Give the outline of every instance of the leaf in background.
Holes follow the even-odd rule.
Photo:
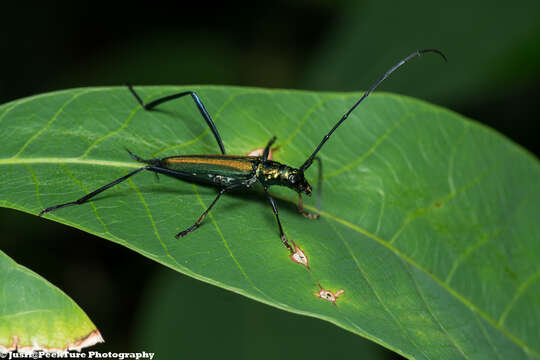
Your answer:
[[[0,354],[11,350],[28,351],[40,349],[49,351],[68,350],[79,350],[103,341],[99,332],[86,315],[73,301],[57,288],[30,270],[16,263],[0,250]]]
[[[285,310],[321,318],[379,343],[407,357],[448,359],[459,358],[539,358],[538,327],[539,260],[538,189],[540,170],[536,159],[503,137],[450,111],[405,97],[375,94],[358,108],[321,151],[325,172],[323,204],[320,221],[309,221],[296,213],[295,196],[289,189],[271,188],[279,199],[280,216],[286,232],[309,256],[312,272],[290,261],[279,239],[274,217],[263,195],[252,190],[224,196],[200,228],[180,241],[173,235],[191,225],[215,197],[215,189],[162,177],[158,184],[152,174],[140,174],[96,197],[92,203],[58,210],[47,216],[124,245],[175,270]],[[74,200],[140,166],[123,151],[124,146],[145,158],[178,154],[217,153],[218,148],[191,100],[186,99],[160,106],[160,111],[144,112],[125,88],[86,88],[47,94],[0,106],[2,137],[10,140],[0,149],[0,166],[4,175],[0,183],[0,204],[35,214],[45,207]],[[277,161],[298,167],[335,122],[360,95],[223,87],[194,87],[213,116],[229,154],[243,154],[265,145],[272,135],[278,136]],[[314,296],[319,284],[332,291],[345,290],[335,306]],[[148,87],[140,90],[145,101],[186,88],[174,87]],[[307,178],[315,179],[316,169],[309,169]]]

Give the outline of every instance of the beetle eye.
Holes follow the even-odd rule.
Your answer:
[[[291,183],[294,183],[295,181],[295,176],[291,174],[288,178]]]

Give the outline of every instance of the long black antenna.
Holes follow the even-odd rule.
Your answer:
[[[322,140],[315,150],[299,169],[302,172],[308,169],[311,165],[315,156],[332,134],[348,117],[364,99],[368,97],[377,87],[397,69],[407,62],[413,58],[418,56],[424,53],[431,52],[439,54],[446,62],[447,60],[446,56],[440,51],[436,49],[426,49],[422,50],[418,50],[405,58],[401,60],[391,68],[378,80],[374,83],[371,87],[343,116],[330,131]]]

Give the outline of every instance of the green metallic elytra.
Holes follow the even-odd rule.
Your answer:
[[[311,188],[299,170],[264,158],[265,155],[256,157],[248,156],[213,155],[186,155],[144,160],[130,152],[131,156],[138,161],[151,165],[149,170],[177,178],[220,186],[242,185],[249,187],[258,181],[266,188],[272,185],[286,186],[300,193],[311,195]],[[268,143],[267,148],[274,142],[275,138]]]
[[[225,185],[240,183],[245,182],[252,178],[255,174],[257,166],[257,158],[244,156],[200,155],[187,155],[185,156],[178,156],[161,159],[158,166],[185,173],[189,173],[200,181],[212,184]]]

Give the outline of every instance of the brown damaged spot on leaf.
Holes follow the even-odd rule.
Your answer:
[[[38,343],[34,343],[30,346],[20,346],[20,341],[18,336],[14,335],[12,337],[12,342],[9,346],[5,347],[0,345],[0,353],[5,353],[13,351],[17,351],[21,353],[31,353],[35,351],[54,352],[72,351],[76,351],[80,352],[84,348],[89,347],[101,342],[105,342],[99,331],[96,329],[89,334],[77,340],[72,343],[68,344],[63,348],[56,348],[39,345]]]
[[[336,306],[337,306],[336,301],[339,297],[341,295],[345,292],[342,288],[335,293],[329,290],[324,289],[319,283],[318,285],[320,289],[318,292],[314,293],[314,295],[320,298],[331,302]]]
[[[73,343],[68,345],[69,349],[70,350],[74,350],[79,351],[83,348],[89,347],[94,345],[98,343],[104,342],[104,340],[99,331],[96,329],[86,336]]]
[[[293,244],[294,248],[294,252],[290,255],[290,259],[294,262],[302,265],[306,267],[309,271],[311,270],[309,266],[309,261],[307,257],[301,248],[299,247],[291,240],[292,245]]]
[[[11,345],[7,346],[8,347],[0,345],[0,353],[5,353],[16,350],[19,343],[19,339],[18,336],[14,335],[12,337],[12,341]]]

